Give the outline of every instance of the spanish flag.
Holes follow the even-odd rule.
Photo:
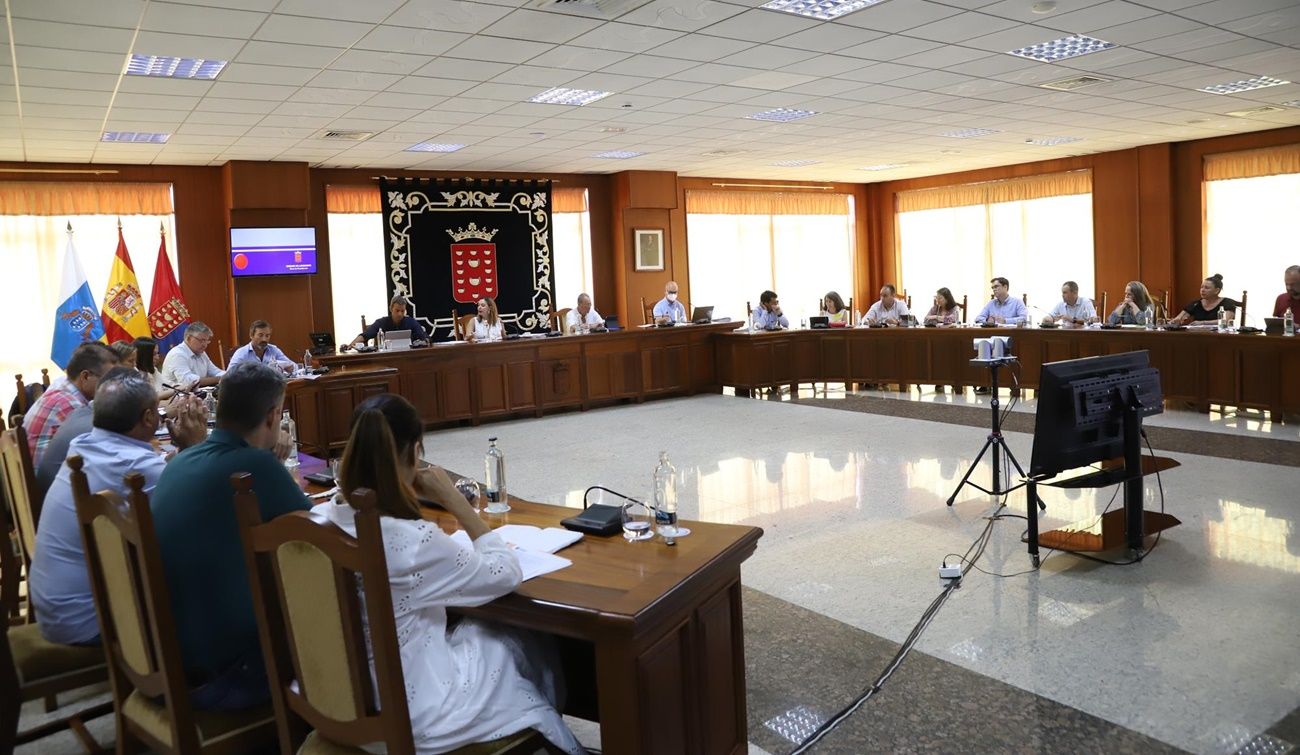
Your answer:
[[[118,340],[132,341],[138,337],[149,337],[150,331],[145,305],[119,222],[119,240],[114,261],[109,277],[108,287],[103,300],[102,313],[106,342],[112,343]]]

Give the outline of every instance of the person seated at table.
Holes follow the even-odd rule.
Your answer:
[[[894,327],[900,325],[905,317],[910,316],[906,303],[896,297],[895,285],[887,283],[880,290],[880,299],[870,307],[863,319],[863,324],[870,325],[883,325]]]
[[[423,342],[428,340],[428,335],[421,324],[414,318],[407,314],[410,307],[408,299],[401,295],[396,295],[390,300],[389,309],[389,314],[374,321],[360,334],[352,342],[352,346],[358,346],[378,337],[379,332],[410,331],[410,338],[412,342]]]
[[[49,642],[73,645],[98,644],[99,630],[72,489],[70,468],[62,466],[45,496],[37,531],[37,546],[29,576],[30,598],[39,618],[40,633]],[[131,367],[118,366],[106,373],[99,383],[93,403],[93,428],[73,439],[67,453],[80,455],[91,491],[112,490],[124,497],[130,493],[123,481],[125,475],[137,471],[145,477],[144,493],[151,494],[165,467],[165,457],[150,444],[161,422],[157,407],[158,399],[151,380]],[[201,401],[190,395],[179,400],[174,420],[166,422],[173,443],[179,450],[195,445],[206,439],[206,411]]]
[[[164,360],[162,371],[163,383],[179,390],[190,391],[200,387],[217,385],[225,371],[216,367],[205,351],[213,339],[213,332],[206,324],[197,321],[187,326],[183,342],[170,350]]]
[[[755,328],[763,330],[778,330],[789,327],[789,322],[782,312],[777,294],[769,289],[761,293],[759,307],[754,310],[753,315]]]
[[[466,334],[466,341],[471,343],[480,342],[493,342],[502,341],[504,336],[503,324],[499,316],[498,310],[494,299],[489,296],[479,300],[477,307],[477,314],[472,322],[472,330]]]
[[[1300,265],[1292,265],[1284,271],[1284,279],[1285,291],[1276,298],[1273,317],[1283,318],[1286,310],[1290,309],[1296,322],[1300,325]]]
[[[669,281],[665,286],[665,293],[664,298],[655,303],[652,311],[654,324],[687,322],[687,315],[684,305],[678,299],[678,284],[674,281]]]
[[[46,448],[62,423],[77,409],[87,405],[94,396],[99,381],[104,374],[117,365],[117,355],[107,346],[97,341],[78,345],[70,357],[65,371],[66,376],[58,378],[28,409],[24,417],[24,426],[33,464],[39,467]]]
[[[1019,298],[1012,298],[1009,293],[1009,282],[1007,278],[998,276],[990,280],[993,297],[981,310],[974,320],[976,324],[994,323],[1004,325],[1018,325],[1026,321],[1028,315],[1024,302]]]
[[[136,363],[137,355],[136,347],[133,341],[128,341],[124,339],[120,339],[108,345],[117,357],[118,364],[129,367],[134,368]]]
[[[604,320],[598,312],[593,308],[591,297],[585,293],[581,293],[577,299],[576,307],[566,314],[565,333],[576,333],[585,327],[589,331],[596,332],[605,330]]]
[[[150,379],[154,386],[160,401],[165,401],[176,395],[175,391],[163,386],[161,367],[162,361],[157,352],[156,343],[153,338],[142,337],[135,339],[136,357],[135,368]]]
[[[1229,298],[1221,296],[1223,281],[1222,275],[1216,274],[1202,280],[1200,288],[1200,298],[1185,306],[1181,312],[1169,321],[1173,324],[1182,325],[1194,322],[1217,321],[1219,316],[1218,312],[1220,308],[1232,313],[1233,319],[1241,303]]]
[[[1078,285],[1075,281],[1067,281],[1061,285],[1062,300],[1056,304],[1043,322],[1050,323],[1058,322],[1066,327],[1077,327],[1089,324],[1098,320],[1096,312],[1092,302],[1088,298],[1079,296]]]
[[[948,326],[955,325],[961,322],[961,308],[956,302],[950,290],[945,286],[936,291],[933,301],[933,305],[924,317],[924,323],[934,323],[940,326]]]
[[[1150,296],[1144,284],[1138,281],[1130,281],[1126,286],[1124,299],[1109,316],[1107,322],[1111,325],[1144,325],[1152,321],[1154,310]]]
[[[287,373],[292,373],[298,365],[280,349],[271,342],[272,328],[268,321],[258,319],[252,322],[249,331],[250,342],[236,350],[229,361],[228,370],[245,361],[256,361],[267,364]]]
[[[243,551],[234,512],[231,474],[250,472],[264,522],[291,511],[309,510],[311,504],[283,463],[293,445],[280,429],[286,379],[280,371],[251,359],[233,367],[222,377],[215,429],[205,441],[178,454],[162,472],[150,504],[180,650],[180,660],[196,710],[240,710],[267,703],[270,692],[261,653]]]
[[[530,727],[567,752],[585,753],[559,715],[559,656],[549,637],[465,616],[449,627],[447,608],[480,606],[514,591],[522,582],[522,570],[509,545],[487,525],[439,466],[417,469],[423,455],[424,425],[415,407],[403,397],[385,393],[365,399],[353,412],[350,438],[342,456],[339,484],[343,493],[319,509],[328,519],[354,537],[356,533],[355,509],[347,501],[348,493],[364,486],[376,494],[394,608],[399,628],[400,659],[417,753],[438,753],[505,736]],[[467,547],[450,538],[436,523],[425,521],[417,496],[440,506],[455,518],[471,543]]]
[[[840,323],[849,324],[851,316],[846,307],[841,296],[836,291],[830,291],[823,298],[821,310],[821,315],[827,317],[830,323]]]

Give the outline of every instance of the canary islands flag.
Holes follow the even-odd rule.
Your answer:
[[[161,238],[150,303],[148,320],[152,335],[156,342],[158,354],[164,355],[173,347],[183,340],[185,327],[190,323],[191,319],[166,252],[165,235]]]
[[[68,226],[68,238],[59,293],[60,303],[57,307],[52,342],[51,359],[61,369],[65,369],[74,350],[83,342],[99,340],[105,334],[87,278],[81,266],[73,242],[71,225]]]
[[[119,340],[133,341],[136,337],[150,337],[150,330],[144,301],[119,223],[119,240],[104,299],[102,317],[106,339],[110,343]]]

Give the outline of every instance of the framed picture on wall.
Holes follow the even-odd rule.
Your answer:
[[[635,271],[664,271],[664,254],[663,231],[658,229],[648,230],[639,229],[634,231],[635,247]]]

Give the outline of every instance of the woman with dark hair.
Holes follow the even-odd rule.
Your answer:
[[[939,325],[955,325],[960,322],[961,311],[950,290],[946,287],[941,287],[935,294],[932,307],[927,313],[924,319],[925,323],[935,323]]]
[[[1152,322],[1154,315],[1153,305],[1147,289],[1140,281],[1130,281],[1126,286],[1124,299],[1108,317],[1108,324],[1113,325],[1144,325]]]
[[[830,291],[824,296],[822,304],[822,315],[828,317],[830,323],[843,323],[848,324],[850,320],[850,314],[847,310],[841,296],[835,291]]]
[[[1192,322],[1213,321],[1218,320],[1218,311],[1221,307],[1228,312],[1235,314],[1240,307],[1240,303],[1230,298],[1221,296],[1223,281],[1222,275],[1216,274],[1203,280],[1200,289],[1200,298],[1187,305],[1177,316],[1172,319],[1170,323],[1180,325]]]
[[[523,576],[517,559],[505,542],[486,525],[440,467],[421,468],[423,426],[415,406],[401,396],[382,394],[364,400],[354,412],[350,437],[342,459],[338,483],[343,494],[319,509],[335,524],[355,536],[355,513],[345,494],[363,486],[376,492],[414,738],[418,753],[439,753],[505,736],[532,727],[557,746],[571,753],[584,752],[557,712],[560,685],[558,653],[539,636],[467,617],[449,628],[447,607],[482,605],[515,590]],[[454,516],[472,543],[466,546],[446,535],[437,524],[423,520],[417,495],[441,506]]]
[[[158,369],[160,361],[156,352],[156,343],[153,338],[143,337],[135,338],[133,345],[135,349],[135,366],[137,370],[144,374],[152,381],[160,401],[172,398],[175,394],[175,390],[164,387],[161,371]]]
[[[473,329],[466,337],[467,342],[493,342],[503,340],[504,333],[497,306],[493,298],[487,297],[479,300],[477,307],[477,315],[472,322]]]

